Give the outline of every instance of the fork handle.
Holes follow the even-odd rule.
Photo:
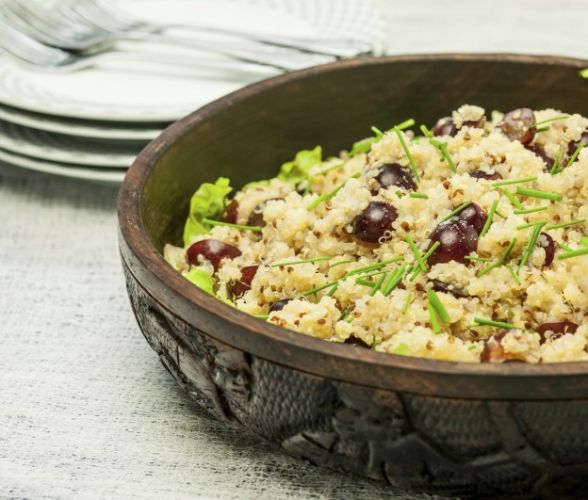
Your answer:
[[[336,39],[288,36],[263,33],[258,33],[241,30],[232,30],[216,27],[209,27],[197,25],[173,24],[159,26],[158,31],[162,32],[173,29],[201,33],[206,33],[227,35],[274,46],[293,49],[311,53],[327,55],[343,58],[351,57],[368,54],[372,52],[373,48],[369,43],[355,39]]]
[[[240,61],[252,64],[264,65],[284,71],[292,71],[302,69],[313,65],[324,64],[335,60],[334,56],[312,53],[303,53],[286,49],[276,48],[272,50],[271,48],[252,41],[247,45],[242,42],[238,43],[222,40],[216,41],[212,40],[204,41],[188,37],[171,36],[161,32],[152,30],[138,30],[125,33],[120,40],[143,41],[156,42],[167,45],[219,54]]]

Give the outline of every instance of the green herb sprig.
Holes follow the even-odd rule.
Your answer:
[[[231,223],[227,222],[209,219],[204,217],[202,220],[203,223],[213,226],[224,226],[240,230],[244,230],[256,232],[261,232],[263,227],[257,226],[252,226],[236,224]]]
[[[517,194],[524,196],[550,200],[553,201],[561,201],[564,197],[558,193],[549,192],[533,189],[518,186],[516,190]]]
[[[331,191],[323,194],[313,201],[307,206],[307,211],[312,211],[321,204],[330,200],[336,196],[344,187],[350,179],[354,178],[356,179],[360,177],[361,173],[356,173],[342,183]]]
[[[530,257],[533,251],[538,240],[540,234],[545,224],[541,223],[536,223],[528,245],[524,252],[518,267],[517,273],[519,274],[523,267],[527,264]]]

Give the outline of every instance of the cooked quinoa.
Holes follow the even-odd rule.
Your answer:
[[[277,178],[248,185],[229,198],[229,180],[221,178],[200,187],[193,197],[182,247],[165,245],[164,258],[193,283],[240,310],[287,329],[318,338],[400,355],[470,362],[554,362],[588,360],[588,150],[588,118],[551,109],[536,111],[524,108],[488,116],[480,106],[464,105],[429,130],[409,120],[383,133],[374,127],[374,136],[360,141],[336,157],[323,159],[320,147],[298,153],[293,161],[283,165]]]

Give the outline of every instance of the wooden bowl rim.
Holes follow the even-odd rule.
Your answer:
[[[129,169],[119,192],[118,203],[119,232],[121,248],[126,247],[136,257],[147,272],[170,292],[230,324],[235,328],[245,327],[252,336],[257,336],[261,341],[279,344],[281,349],[295,350],[317,354],[326,359],[332,358],[366,368],[376,367],[413,371],[415,378],[420,373],[456,376],[512,378],[534,380],[566,376],[579,376],[588,375],[588,362],[571,362],[544,364],[526,364],[522,363],[490,364],[445,361],[395,355],[328,342],[266,323],[223,303],[215,298],[196,288],[166,263],[149,238],[143,226],[141,214],[141,194],[152,168],[167,150],[192,127],[236,103],[268,90],[313,76],[351,69],[361,66],[385,65],[401,62],[455,61],[474,62],[511,62],[525,64],[562,65],[580,69],[588,66],[588,61],[568,57],[515,54],[472,54],[449,53],[390,56],[344,60],[278,76],[245,87],[210,103],[172,124],[144,148]],[[336,375],[332,377],[352,382],[357,381],[353,375]],[[214,331],[206,331],[207,335],[226,343],[226,339],[216,337]],[[265,357],[270,361],[295,367],[278,358],[272,359]],[[528,399],[534,398],[531,386]],[[478,397],[474,394],[465,397]]]

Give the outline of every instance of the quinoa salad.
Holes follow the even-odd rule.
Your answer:
[[[385,131],[372,127],[373,136],[359,141],[335,157],[324,158],[320,146],[297,152],[293,160],[283,164],[275,178],[249,183],[235,193],[226,177],[200,186],[192,197],[181,247],[167,244],[163,250],[166,261],[196,286],[225,302],[264,321],[317,338],[398,355],[470,362],[517,362],[538,363],[588,360],[588,147],[588,118],[551,109],[537,110],[522,107],[504,114],[465,104],[430,128],[409,119]]]

